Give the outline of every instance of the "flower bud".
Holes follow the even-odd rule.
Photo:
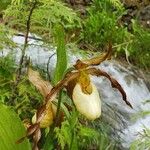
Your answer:
[[[93,83],[91,83],[92,89],[92,90],[91,94],[86,94],[83,92],[81,87],[79,83],[77,83],[74,88],[73,91],[73,96],[72,94],[73,101],[78,111],[88,119],[90,120],[94,120],[99,117],[100,117],[101,113],[101,102],[100,97],[98,91],[96,87]]]
[[[40,128],[45,128],[50,126],[53,122],[53,120],[55,116],[56,106],[54,104],[50,103],[51,104],[47,104],[46,108],[45,112],[46,110],[45,114],[40,123]],[[35,114],[32,118],[32,123],[34,124],[36,121],[36,114],[37,116],[36,112]]]

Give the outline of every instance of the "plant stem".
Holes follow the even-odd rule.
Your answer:
[[[121,46],[124,45],[128,44],[133,42],[133,40],[130,40],[130,41],[119,44],[112,47],[112,48],[116,48]]]
[[[50,59],[57,53],[55,53],[51,55],[48,60],[47,65],[47,71],[48,79],[51,83],[51,79],[49,67]]]
[[[30,10],[28,17],[28,19],[26,23],[26,31],[24,45],[22,51],[22,55],[20,59],[19,66],[18,70],[17,70],[16,85],[17,85],[20,79],[22,67],[23,67],[23,63],[25,55],[25,53],[28,43],[28,37],[30,29],[31,17],[33,13],[33,11],[35,8],[37,4],[37,1],[35,0],[35,1],[31,9]]]
[[[11,104],[13,103],[16,96],[17,95],[16,90],[19,83],[22,69],[25,55],[25,53],[28,43],[28,38],[30,30],[31,17],[33,13],[33,11],[35,8],[37,4],[37,1],[35,0],[35,1],[31,9],[30,10],[26,24],[26,30],[25,39],[22,51],[22,54],[20,59],[19,66],[16,72],[16,80],[12,89],[12,95],[8,103],[12,103]]]
[[[58,100],[57,110],[56,115],[54,126],[56,126],[59,120],[60,112],[61,103],[62,97],[62,90],[60,90]]]
[[[54,131],[54,125],[52,125],[49,132],[48,133],[46,137],[45,142],[43,148],[45,150],[53,150],[54,148],[54,136],[55,138]]]
[[[70,150],[72,149],[74,138],[74,130],[72,128],[72,136],[70,146]]]
[[[54,124],[51,126],[50,131],[49,131],[47,136],[46,139],[44,146],[44,150],[51,150],[55,148],[52,146],[52,142],[53,144],[54,145],[53,141],[54,143],[54,138],[55,134],[54,136],[54,130],[57,125],[59,118],[60,110],[62,95],[62,89],[59,94],[58,103],[57,107],[56,118]]]

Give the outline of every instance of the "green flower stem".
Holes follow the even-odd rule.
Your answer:
[[[59,93],[58,103],[57,108],[56,116],[54,126],[56,126],[59,120],[60,112],[61,103],[62,97],[62,89]]]

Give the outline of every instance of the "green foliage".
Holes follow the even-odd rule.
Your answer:
[[[147,149],[148,150],[150,147],[150,129],[145,127],[141,133],[139,134],[139,138],[132,143],[130,147],[130,150],[146,150]]]
[[[15,72],[16,66],[14,62],[14,61],[10,55],[6,56],[8,57],[0,57],[0,102],[9,105],[14,106],[15,111],[17,112],[19,116],[23,119],[28,117],[29,119],[31,116],[31,112],[32,114],[34,113],[34,109],[36,109],[41,101],[42,101],[42,97],[37,91],[34,86],[31,85],[27,79],[25,75],[17,86],[15,90],[16,90],[13,96],[13,92],[15,79]]]
[[[57,53],[57,61],[53,80],[54,84],[57,84],[62,78],[67,68],[67,58],[65,44],[65,33],[63,27],[60,25],[56,25],[54,28],[54,36],[57,47],[56,51]],[[59,94],[57,110],[56,115],[56,120],[55,120],[56,122],[59,118],[60,111],[62,100],[62,90]],[[52,136],[50,132],[49,131],[48,137],[47,135],[46,141],[44,145],[44,149],[46,150],[50,150],[53,148],[50,148],[52,143],[48,142],[52,139],[51,136]]]
[[[28,81],[26,76],[25,75],[19,83],[16,90],[17,94],[17,98],[16,96],[14,102],[14,107],[19,116],[23,119],[27,118],[31,118],[37,108],[40,104],[41,102],[42,104],[42,96],[38,93],[36,88]]]
[[[16,45],[11,39],[12,35],[14,34],[13,30],[9,29],[9,28],[2,24],[0,24],[0,42],[1,40],[0,45],[0,50],[4,49],[5,48],[11,48],[16,46]]]
[[[1,0],[0,3],[0,15],[2,11],[7,8],[8,4],[10,4],[11,0]]]
[[[8,99],[12,96],[11,90],[12,92],[11,86],[13,79],[15,67],[15,63],[14,65],[13,60],[11,56],[9,54],[6,58],[0,57],[0,102],[5,103],[9,100]]]
[[[60,127],[54,127],[54,133],[51,132],[53,132],[50,128],[51,136],[49,136],[49,145],[44,146],[44,150],[50,150],[55,149],[55,145],[56,147],[59,145],[62,150],[67,149],[71,150],[90,149],[100,149],[98,150],[114,149],[115,147],[115,141],[112,141],[108,136],[109,133],[107,129],[103,129],[106,127],[101,127],[103,128],[98,130],[102,130],[104,131],[100,132],[96,129],[93,128],[88,125],[87,124],[86,120],[82,120],[78,113],[74,108],[72,112],[67,112],[68,115],[66,116],[64,121],[62,122]],[[85,121],[85,126],[84,123],[79,123],[82,122]],[[56,142],[57,143],[56,146],[54,143]]]
[[[112,6],[116,8],[114,9],[118,9],[116,10],[120,11],[124,10],[123,5],[123,3],[119,0],[107,0],[105,0],[109,2],[108,3]]]
[[[100,12],[104,11],[110,13],[112,13],[112,11],[115,10],[113,13],[117,13],[115,14],[119,13],[118,16],[121,12],[122,14],[124,10],[123,4],[119,1],[121,0],[104,0],[98,1],[100,0],[94,0],[92,6],[90,8],[90,12],[92,11],[94,14],[96,10]]]
[[[57,140],[58,138],[58,142],[60,145],[62,150],[65,149],[73,150],[86,149],[99,149],[101,150],[112,149],[114,148],[114,144],[113,141],[111,141],[106,133],[106,132],[101,133],[97,130],[90,127],[84,125],[80,123],[78,114],[75,110],[70,114],[69,118],[62,123],[61,128],[57,127],[55,128],[56,138]]]
[[[36,9],[35,9],[31,18],[31,27],[30,31],[39,35],[48,40],[52,40],[52,30],[55,24],[61,24],[67,31],[76,27],[80,27],[80,20],[76,13],[71,9],[66,6],[65,5],[65,4],[59,1],[48,1],[42,0],[38,1],[38,0],[37,1]],[[34,1],[25,1],[27,0],[20,1],[16,0],[5,10],[5,14],[4,19],[7,20],[9,19],[8,24],[10,27],[14,27],[14,26],[19,30],[24,31],[24,30],[26,27],[27,16],[29,15],[29,11],[32,6]]]
[[[82,125],[79,129],[80,142],[81,141],[82,141],[82,145],[79,141],[80,145],[81,148],[79,149],[95,149],[93,148],[101,150],[111,149],[114,149],[115,147],[115,141],[114,141],[111,139],[110,138],[108,135],[110,133],[106,133],[109,132],[105,130],[106,132],[101,133],[97,130],[99,129],[95,129],[90,127],[86,127]]]
[[[135,141],[132,142],[130,146],[130,150],[145,150],[150,148],[150,128],[144,127],[143,125],[143,129],[138,135],[138,136]],[[145,111],[147,110],[143,111],[139,113],[135,116],[135,118],[139,118],[143,117],[150,116],[150,112],[149,110]],[[145,105],[150,103],[149,99],[148,101],[147,99],[145,102]]]
[[[150,42],[150,34],[149,29],[146,29],[139,25],[137,21],[133,20],[132,21],[132,32],[130,32],[118,22],[121,22],[119,21],[121,17],[125,12],[125,9],[121,3],[117,0],[104,0],[100,1],[98,0],[94,0],[91,6],[89,7],[87,16],[83,23],[83,29],[82,31],[81,38],[84,42],[86,44],[90,47],[95,47],[92,49],[103,49],[104,46],[110,41],[112,42],[115,50],[115,56],[121,56],[125,57],[128,61],[140,67],[146,68],[146,69],[150,67],[150,56],[149,52]]]
[[[26,139],[21,143],[20,144],[16,144],[16,142],[21,136],[25,134],[25,129],[21,121],[15,112],[9,108],[4,105],[0,104],[0,136],[0,149],[3,150],[31,150],[31,146],[28,140]]]
[[[128,32],[127,31],[124,35],[125,38],[124,43],[121,44],[117,46],[116,44],[117,50],[116,48],[117,55],[123,54],[123,55],[125,54],[127,59],[132,62],[132,63],[138,65],[136,66],[142,67],[146,69],[150,67],[150,56],[149,52],[150,42],[150,34],[149,29],[144,28],[138,24],[138,22],[134,20],[132,20],[133,24],[132,22],[132,34]],[[119,35],[120,37],[120,34]]]
[[[118,31],[118,29],[116,25],[116,18],[113,13],[109,15],[104,11],[102,12],[98,12],[94,14],[91,14],[90,16],[85,22],[83,34],[84,34],[84,38],[89,44],[93,44],[96,47],[102,47],[111,40],[111,41],[116,39],[116,34]],[[110,32],[107,32],[108,31]]]
[[[63,27],[61,25],[57,25],[54,29],[54,34],[55,40],[57,44],[56,47],[57,45],[57,51],[56,49],[57,55],[57,60],[56,67],[54,75],[54,82],[56,85],[58,81],[62,79],[64,73],[67,67],[67,58],[65,44],[65,33]]]
[[[59,144],[60,144],[62,149],[76,149],[74,150],[78,149],[78,145],[76,133],[77,129],[76,125],[77,125],[78,120],[77,116],[77,112],[74,111],[70,117],[68,118],[67,119],[67,120],[63,122],[61,128],[57,128],[57,126],[55,129],[56,137],[58,140]]]
[[[148,68],[150,67],[150,52],[149,54],[150,46],[150,30],[148,29],[143,28],[139,25],[138,24],[137,22],[133,22],[133,41],[129,46],[128,50],[130,54],[131,58],[131,60],[133,60],[135,64],[136,64],[141,67]]]
[[[124,40],[124,30],[126,30],[122,27],[119,28],[118,25],[117,21],[119,17],[120,17],[124,10],[122,4],[117,0],[113,1],[115,0],[110,1],[110,0],[103,1],[95,0],[92,4],[92,5],[88,10],[88,15],[86,21],[85,19],[82,37],[84,37],[84,40],[89,44],[91,44],[98,48],[103,47],[108,41],[112,41],[114,43],[122,43]],[[113,14],[112,12],[113,10]]]

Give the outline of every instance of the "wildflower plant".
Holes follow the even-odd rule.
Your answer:
[[[64,90],[68,91],[67,92],[74,104],[79,113],[80,113],[86,118],[90,120],[95,120],[95,119],[100,117],[101,113],[101,99],[100,99],[98,91],[96,87],[92,82],[90,78],[90,75],[95,76],[103,76],[109,79],[111,83],[112,87],[118,89],[121,94],[122,94],[122,98],[126,104],[132,108],[132,106],[128,100],[125,92],[117,80],[116,80],[104,71],[93,66],[96,66],[107,59],[110,59],[112,48],[111,44],[109,44],[108,51],[105,53],[97,57],[87,60],[77,60],[75,64],[74,63],[73,68],[72,70],[67,72],[61,80],[53,87],[52,86],[48,81],[44,81],[40,76],[38,72],[34,71],[30,68],[28,70],[28,75],[29,79],[37,88],[43,96],[44,98],[44,102],[42,106],[38,109],[36,114],[33,118],[32,120],[33,124],[27,129],[27,132],[25,137],[28,136],[33,135],[33,140],[34,144],[33,149],[38,149],[38,143],[41,137],[41,132],[40,128],[44,128],[48,127],[53,123],[56,118],[57,114],[57,105],[54,104],[54,102],[59,102],[55,99],[57,99],[57,95],[60,91]],[[19,142],[23,140],[24,138],[23,136],[23,138],[19,140]]]

